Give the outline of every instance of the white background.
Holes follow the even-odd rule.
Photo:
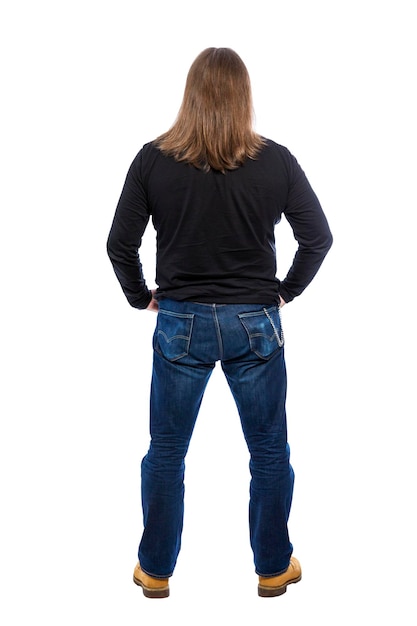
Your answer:
[[[241,1],[174,1],[4,1],[0,13],[1,79],[1,346],[2,368],[0,461],[1,481],[1,621],[5,624],[75,624],[195,623],[203,618],[222,624],[232,621],[336,624],[415,623],[415,349],[415,109],[415,22],[411,1]],[[182,549],[167,601],[148,601],[131,581],[141,529],[139,465],[148,445],[148,396],[154,315],[128,307],[105,252],[106,238],[128,167],[141,146],[171,125],[178,111],[189,66],[200,51],[209,46],[231,46],[243,57],[252,79],[257,131],[287,146],[299,160],[322,203],[334,235],[334,245],[311,287],[283,311],[289,381],[288,408],[289,432],[296,482],[290,528],[294,551],[303,565],[303,581],[278,599],[258,599],[247,530],[248,458],[235,407],[218,367],[209,384],[187,459],[185,524]],[[296,246],[285,222],[277,230],[279,277],[284,278]],[[154,286],[154,233],[148,228],[141,254],[150,288]]]

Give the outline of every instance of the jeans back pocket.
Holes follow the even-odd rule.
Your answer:
[[[164,310],[160,308],[158,314],[157,324],[154,336],[154,349],[170,361],[174,361],[188,355],[191,338],[194,316],[194,314],[183,314]]]
[[[251,350],[259,357],[266,360],[272,357],[273,354],[284,345],[284,339],[279,309],[275,307],[263,308],[261,311],[239,314],[239,318],[248,336]]]

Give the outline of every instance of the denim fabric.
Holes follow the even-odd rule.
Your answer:
[[[160,304],[153,341],[154,353],[150,409],[151,447],[142,462],[142,498],[144,529],[139,548],[139,560],[144,571],[155,577],[168,577],[172,575],[180,549],[183,522],[184,478],[184,461],[205,389],[216,362],[220,361],[238,409],[244,435],[250,454],[250,487],[249,520],[250,539],[257,575],[268,576],[278,575],[287,569],[292,551],[287,525],[292,499],[294,476],[289,459],[285,408],[286,390],[286,373],[284,357],[284,342],[279,311],[277,305],[241,304],[204,304],[163,299]]]

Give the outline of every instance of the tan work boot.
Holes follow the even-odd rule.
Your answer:
[[[263,577],[259,576],[258,595],[262,597],[272,597],[281,595],[287,591],[287,585],[301,581],[301,567],[299,562],[295,557],[291,557],[288,569],[283,573],[277,576],[271,577]]]
[[[149,598],[164,598],[169,596],[169,586],[167,578],[163,579],[155,578],[150,576],[143,571],[138,563],[135,568],[133,578],[134,583],[142,588],[144,595]]]

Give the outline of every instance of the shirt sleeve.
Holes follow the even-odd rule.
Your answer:
[[[292,301],[296,296],[300,295],[313,279],[320,267],[333,242],[333,238],[326,218],[319,201],[304,172],[294,157],[290,154],[290,165],[289,170],[290,180],[288,196],[284,214],[291,227],[298,246],[293,262],[285,278],[280,285],[280,294],[286,302]]]
[[[129,169],[116,210],[107,242],[107,252],[114,269],[116,276],[127,299],[131,306],[140,309],[145,309],[151,301],[152,295],[146,284],[138,251],[142,242],[142,238],[149,220],[150,214],[148,207],[146,192],[141,179],[141,167],[142,153],[139,152]]]

